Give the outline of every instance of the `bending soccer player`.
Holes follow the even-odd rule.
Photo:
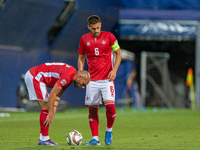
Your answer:
[[[49,135],[49,128],[51,125],[53,121],[60,99],[61,96],[68,86],[73,82],[75,87],[79,87],[84,88],[90,81],[90,76],[89,72],[84,70],[80,71],[78,71],[73,67],[67,64],[63,63],[46,63],[29,69],[25,75],[25,81],[28,91],[30,100],[36,100],[39,105],[41,106],[40,121],[40,135],[38,145],[60,145],[50,140]],[[52,88],[52,89],[50,93],[48,93],[47,88]]]
[[[91,32],[83,35],[80,40],[79,50],[78,51],[79,55],[78,60],[78,70],[83,70],[84,66],[85,58],[86,56],[89,69],[89,72],[91,76],[91,81],[86,87],[85,105],[89,105],[89,122],[93,138],[92,140],[84,144],[89,145],[100,145],[98,133],[99,120],[98,111],[99,107],[102,103],[102,97],[106,108],[107,125],[105,135],[105,143],[109,146],[112,142],[112,129],[114,122],[116,113],[115,106],[115,93],[114,80],[116,77],[116,73],[121,62],[121,51],[117,40],[113,34],[109,32],[101,31],[101,22],[99,16],[93,15],[88,18],[88,28]],[[113,61],[113,51],[116,55],[115,64]]]

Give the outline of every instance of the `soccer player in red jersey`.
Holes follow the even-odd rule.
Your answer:
[[[109,32],[101,31],[101,22],[99,16],[93,15],[88,18],[88,29],[92,32],[85,34],[81,37],[78,51],[79,55],[78,60],[78,70],[83,70],[84,66],[85,58],[86,56],[87,60],[90,76],[91,74],[91,81],[86,87],[85,105],[89,105],[89,122],[92,134],[92,140],[84,144],[89,145],[100,145],[98,134],[99,119],[98,112],[99,107],[102,103],[102,99],[103,99],[106,109],[107,125],[105,135],[105,143],[109,146],[112,142],[112,128],[115,118],[116,113],[115,106],[115,95],[114,80],[116,76],[116,73],[121,62],[121,51],[117,40],[113,34]],[[116,54],[115,63],[114,62],[113,56],[114,52]]]
[[[25,81],[28,91],[30,100],[36,100],[39,105],[41,106],[40,121],[40,135],[38,145],[60,145],[50,140],[49,135],[49,128],[51,125],[57,109],[60,99],[61,96],[68,86],[73,82],[75,87],[79,87],[84,88],[90,81],[90,76],[89,72],[84,70],[80,71],[78,71],[73,67],[67,64],[54,62],[55,63],[46,63],[29,69],[25,75]],[[52,88],[51,92],[49,93],[48,94],[47,88]]]

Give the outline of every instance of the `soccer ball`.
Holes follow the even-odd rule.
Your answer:
[[[66,140],[69,145],[79,145],[83,142],[82,141],[83,138],[80,132],[76,130],[72,130],[74,131],[71,131],[67,134],[66,139]]]

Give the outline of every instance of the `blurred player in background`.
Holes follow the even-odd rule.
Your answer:
[[[24,80],[24,76],[26,75],[22,74],[21,77],[21,79],[18,86],[17,91],[17,108],[21,108],[21,104],[24,103],[25,105],[28,101],[28,91]]]
[[[93,138],[92,140],[84,144],[89,145],[100,145],[98,134],[99,119],[98,112],[99,107],[102,103],[102,97],[106,108],[107,125],[105,135],[105,143],[109,146],[112,142],[112,128],[115,118],[116,113],[115,106],[115,93],[114,80],[116,76],[116,73],[121,62],[121,51],[117,40],[113,34],[109,32],[101,31],[101,21],[99,17],[95,15],[93,15],[88,18],[88,28],[91,32],[83,35],[80,40],[79,50],[78,51],[79,55],[78,60],[78,70],[83,70],[84,68],[85,57],[87,57],[87,61],[89,69],[89,72],[91,76],[91,81],[86,87],[85,105],[89,105],[89,122]],[[116,59],[114,64],[113,57],[113,51],[116,55]]]
[[[51,125],[53,121],[60,99],[61,96],[68,86],[73,82],[75,87],[80,87],[82,88],[90,82],[90,76],[89,72],[84,70],[80,71],[78,71],[73,67],[67,64],[63,63],[46,63],[29,69],[25,75],[25,81],[28,91],[30,100],[36,100],[39,105],[41,106],[40,121],[40,135],[38,145],[59,145],[59,144],[52,142],[49,137],[49,128]],[[47,88],[52,88],[51,92],[49,93],[48,94]]]

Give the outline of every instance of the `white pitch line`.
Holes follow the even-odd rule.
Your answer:
[[[29,118],[31,117],[25,118],[11,118],[7,119],[7,117],[5,120],[0,118],[0,122],[6,122],[19,121],[23,121],[38,120],[39,119],[39,115],[38,117],[33,117]],[[85,116],[87,117],[89,115],[85,114],[87,115],[83,114],[78,114],[74,115],[76,114],[72,115],[60,116],[55,116],[54,119],[63,119],[70,118],[68,119],[73,118],[81,118]]]

